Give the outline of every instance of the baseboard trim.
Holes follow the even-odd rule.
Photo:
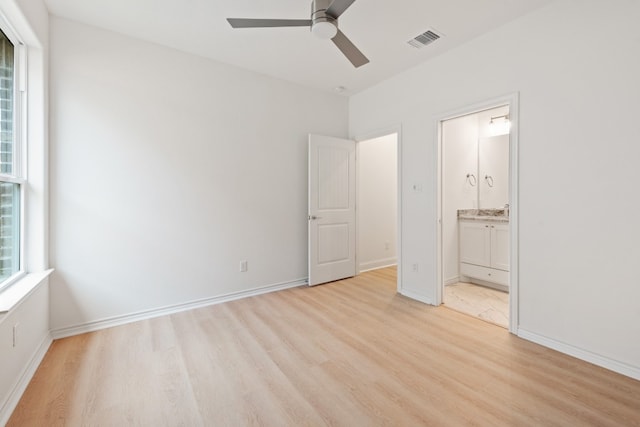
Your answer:
[[[402,289],[398,292],[402,295],[407,297],[424,303],[430,305],[435,305],[432,300],[423,295],[419,294],[415,292],[404,289]]]
[[[13,412],[17,406],[23,394],[47,352],[53,340],[51,334],[47,333],[44,337],[28,363],[19,379],[16,383],[4,402],[0,406],[0,426],[4,426],[8,421]]]
[[[495,283],[482,280],[473,278],[469,278],[468,282],[471,283],[478,285],[487,287],[508,293],[510,288],[507,286]]]
[[[519,337],[577,358],[590,363],[632,378],[640,381],[640,367],[634,366],[605,357],[567,344],[520,328],[517,333]]]
[[[459,276],[458,276],[448,279],[445,280],[444,285],[447,286],[455,284],[460,282],[461,281]]]
[[[292,288],[308,284],[308,279],[304,278],[288,282],[284,282],[251,289],[193,301],[154,309],[146,310],[129,314],[102,319],[68,327],[59,328],[51,331],[52,339],[58,339],[90,332],[130,323],[185,311],[263,294]]]
[[[382,260],[360,264],[359,269],[359,273],[362,273],[389,267],[396,266],[397,262],[396,257]]]

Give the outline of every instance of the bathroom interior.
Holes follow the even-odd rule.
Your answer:
[[[504,105],[442,122],[442,221],[443,288],[443,302],[446,307],[468,314],[497,325],[507,328],[509,323],[509,167],[510,133],[509,106]]]

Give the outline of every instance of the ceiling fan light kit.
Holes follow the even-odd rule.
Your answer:
[[[311,19],[307,20],[277,19],[258,19],[228,18],[227,20],[233,28],[254,28],[277,27],[293,27],[308,26],[313,34],[319,38],[324,39],[331,39],[336,46],[354,66],[357,68],[369,62],[365,55],[338,29],[338,17],[356,0],[312,0],[311,9]]]
[[[311,32],[317,37],[321,39],[326,39],[324,40],[333,39],[336,35],[338,30],[336,26],[332,23],[327,21],[324,21],[313,24],[311,28]]]
[[[338,31],[336,19],[326,14],[327,8],[330,6],[331,0],[312,0],[311,17],[311,32],[320,39],[333,39],[336,35]]]

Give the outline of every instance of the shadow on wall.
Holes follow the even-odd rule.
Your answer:
[[[54,338],[57,330],[70,327],[77,326],[76,319],[83,319],[85,322],[88,318],[87,314],[83,312],[82,308],[74,294],[66,279],[65,273],[55,269],[49,280],[51,306],[59,305],[58,301],[64,301],[64,310],[57,314],[59,321],[55,324],[51,323],[52,331]],[[74,319],[74,323],[70,323],[69,319]]]

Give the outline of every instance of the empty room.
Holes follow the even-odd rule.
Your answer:
[[[323,426],[423,425],[446,426],[640,426],[640,280],[632,268],[640,259],[639,191],[640,131],[640,2],[633,0],[356,0],[110,0],[0,0],[0,426]]]

